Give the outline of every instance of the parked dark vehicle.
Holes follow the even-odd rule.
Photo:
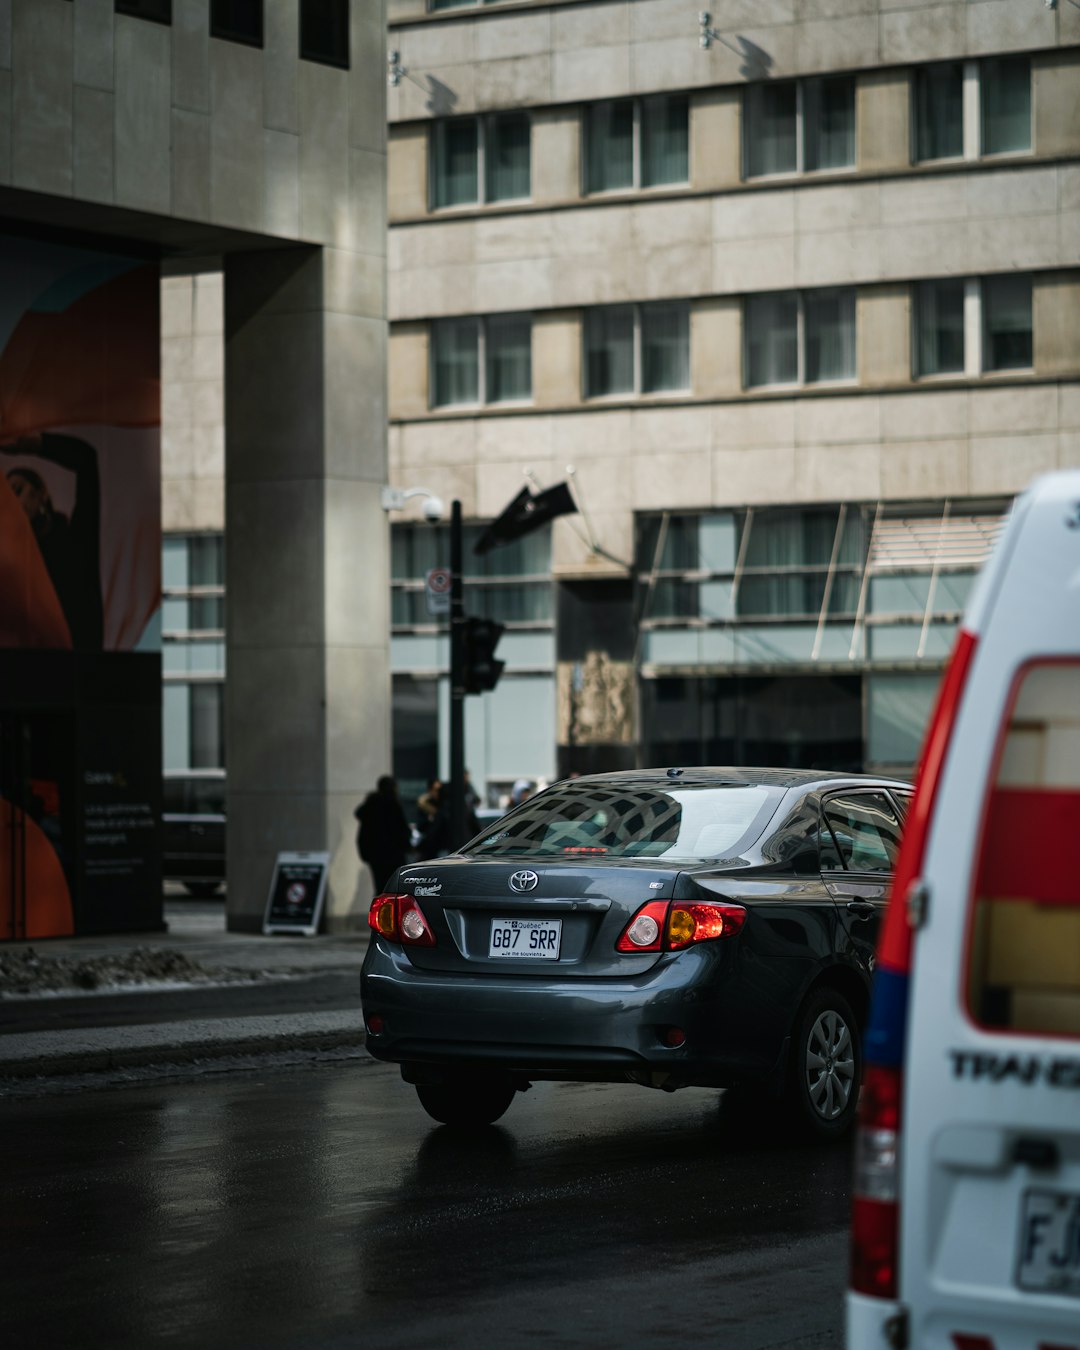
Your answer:
[[[163,782],[163,875],[165,879],[179,881],[192,896],[209,898],[219,891],[225,879],[225,776],[221,770],[179,775],[166,775]]]
[[[398,1064],[430,1115],[449,1124],[493,1122],[533,1080],[628,1081],[667,1090],[688,1086],[734,1087],[782,1100],[796,1121],[822,1137],[841,1135],[852,1123],[861,1077],[861,1031],[867,1012],[876,937],[910,786],[894,780],[797,770],[677,768],[590,776],[556,784],[499,820],[452,857],[402,868],[370,908],[371,939],[360,986],[370,1053]]]

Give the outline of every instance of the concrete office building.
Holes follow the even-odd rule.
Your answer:
[[[161,773],[160,658],[163,647],[169,717],[165,761],[215,756],[229,743],[229,924],[236,929],[260,925],[274,856],[280,850],[326,850],[331,856],[328,914],[332,928],[364,923],[367,897],[357,894],[353,812],[356,782],[373,779],[389,762],[388,532],[379,497],[385,476],[385,7],[375,0],[0,0],[0,262],[26,283],[33,333],[69,303],[47,279],[76,285],[53,257],[78,258],[83,289],[88,271],[123,275],[131,260],[155,268],[153,307],[161,300],[162,434],[152,516],[139,525],[154,538],[154,597],[161,521],[156,491],[160,467],[166,540],[164,613],[109,629],[115,577],[101,560],[106,616],[103,662],[118,654],[155,662],[153,706],[127,709],[113,679],[119,665],[87,678],[75,624],[49,599],[50,634],[39,614],[0,615],[0,763],[8,820],[34,848],[56,840],[79,931],[147,923],[146,896],[161,912],[153,845]],[[0,894],[0,936],[22,936],[36,886],[15,850],[15,886]],[[158,418],[144,407],[135,412],[79,405],[81,421],[145,428]],[[77,741],[85,758],[56,770],[34,760],[35,736],[42,746]],[[91,791],[132,789],[132,777],[158,783],[137,803],[93,804]],[[110,340],[81,350],[52,386],[60,388],[88,362],[108,363]],[[136,722],[144,769],[109,761]],[[93,834],[86,813],[129,808],[124,826]],[[64,646],[69,666],[42,683],[41,647]],[[24,522],[23,560],[50,597],[49,581]],[[108,907],[128,882],[145,897],[137,912]],[[87,751],[107,707],[112,730]],[[222,605],[222,566],[229,577],[227,640]],[[12,481],[25,497],[31,478],[23,467]],[[102,538],[111,522],[102,476]],[[126,509],[121,471],[112,506]],[[75,414],[56,413],[51,426],[68,426]],[[15,434],[6,400],[3,438]],[[227,650],[228,698],[219,695]]]
[[[1068,0],[716,0],[704,27],[689,0],[390,0],[389,183],[390,481],[462,499],[467,519],[491,519],[532,474],[544,486],[573,474],[582,515],[560,520],[528,549],[489,554],[472,604],[511,621],[501,649],[509,667],[497,691],[469,709],[472,775],[502,788],[512,776],[663,762],[757,762],[910,769],[959,612],[1010,496],[1039,472],[1080,462],[1080,6]],[[403,774],[435,763],[441,653],[418,589],[436,551],[420,515],[395,531],[393,592],[396,749]]]

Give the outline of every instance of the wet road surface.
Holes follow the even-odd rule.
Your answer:
[[[499,1125],[463,1137],[431,1123],[393,1069],[365,1061],[0,1103],[4,1167],[0,1177],[5,1346],[264,1347],[328,1350],[467,1346],[646,1347],[705,1345],[735,1350],[840,1346],[850,1159],[847,1145],[820,1148],[793,1143],[720,1107],[717,1092],[658,1093],[635,1087],[542,1084],[517,1099]]]

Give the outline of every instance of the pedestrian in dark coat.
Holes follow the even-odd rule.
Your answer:
[[[466,838],[454,843],[452,821],[451,785],[443,783],[439,788],[436,811],[426,829],[422,830],[417,852],[419,861],[428,861],[448,854],[479,832],[479,824],[473,808],[466,799],[465,805],[464,822]]]
[[[382,892],[393,873],[404,864],[411,841],[411,831],[399,798],[396,781],[389,775],[380,777],[376,787],[355,810],[354,814],[359,823],[357,834],[357,847],[360,858],[371,868],[377,894]]]

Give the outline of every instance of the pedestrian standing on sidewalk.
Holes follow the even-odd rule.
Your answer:
[[[411,841],[411,831],[399,798],[395,779],[388,775],[379,778],[377,786],[356,809],[354,814],[359,823],[357,834],[357,847],[360,859],[368,865],[372,873],[377,894],[382,892],[393,873],[404,864]]]

